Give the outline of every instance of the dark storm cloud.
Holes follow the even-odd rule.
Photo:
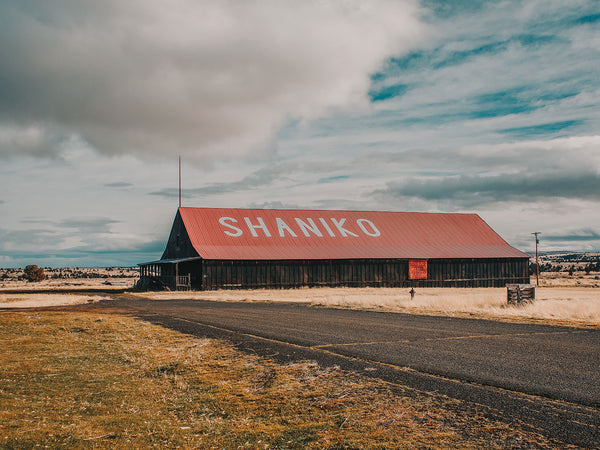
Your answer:
[[[187,198],[196,197],[201,197],[243,191],[269,185],[270,184],[283,176],[292,169],[288,166],[274,165],[276,166],[268,166],[249,175],[240,180],[228,182],[216,183],[198,188],[186,189],[182,189],[182,196]],[[153,195],[174,198],[178,197],[178,190],[170,188],[152,192],[148,195]]]
[[[357,159],[357,164],[391,164],[400,168],[407,169],[414,175],[432,175],[437,174],[441,176],[486,172],[493,168],[495,172],[510,173],[520,172],[523,166],[527,166],[530,174],[585,172],[596,165],[597,154],[596,147],[600,141],[595,138],[582,138],[579,143],[568,139],[552,141],[530,141],[519,143],[492,145],[476,145],[459,148],[417,148],[408,150],[388,151],[373,151]],[[392,147],[386,142],[383,146]]]
[[[121,222],[108,218],[72,218],[61,221],[55,225],[59,228],[75,229],[84,234],[110,233],[110,225]]]
[[[3,0],[0,5],[0,154],[58,155],[67,141],[77,138],[104,154],[186,154],[199,160],[247,156],[258,150],[264,151],[282,123],[290,117],[311,118],[325,114],[330,107],[346,107],[365,103],[369,76],[388,56],[406,51],[423,32],[417,0],[398,2],[371,0],[367,9],[360,0],[326,1],[264,0],[260,2],[213,2],[209,0],[175,0],[167,4],[157,0],[83,2],[75,0]]]
[[[131,183],[125,182],[115,182],[111,183],[107,183],[103,185],[106,187],[117,189],[125,189],[134,187],[135,186]]]
[[[585,229],[577,230],[571,232],[567,234],[548,234],[541,236],[541,239],[548,241],[573,241],[577,242],[596,241],[600,241],[600,231],[595,230],[590,228]]]
[[[447,202],[467,208],[482,206],[486,204],[506,201],[533,202],[554,198],[600,200],[600,176],[596,173],[569,174],[561,173],[551,173],[531,175],[526,172],[521,173],[486,176],[461,176],[430,179],[408,179],[400,183],[389,183],[386,189],[377,190],[371,193],[376,197],[386,199],[414,198],[430,201]]]

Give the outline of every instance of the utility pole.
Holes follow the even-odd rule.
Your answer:
[[[538,235],[543,234],[540,232],[534,232],[530,234],[533,234],[535,237],[535,256],[536,276],[536,286],[539,286],[539,272],[538,253],[538,248],[539,240]]]

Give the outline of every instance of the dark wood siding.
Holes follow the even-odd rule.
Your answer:
[[[504,259],[429,259],[427,265],[427,280],[410,280],[408,276],[409,261],[403,259],[347,260],[280,260],[276,261],[264,260],[202,260],[182,261],[178,263],[178,275],[191,275],[192,289],[294,288],[306,286],[391,287],[503,287],[507,284],[529,284],[529,262],[527,258],[506,258]],[[156,263],[141,267],[141,276],[147,278],[159,277],[165,286],[174,285],[175,263]]]
[[[272,288],[285,288],[327,286],[365,287],[369,286],[398,287],[502,287],[509,283],[529,283],[528,258],[510,259],[438,259],[428,260],[428,277],[424,280],[408,280],[408,260],[393,259],[387,260],[317,260],[261,261],[214,260],[194,261],[187,264],[186,269],[191,270],[193,288],[200,289]],[[180,274],[186,273],[182,266]]]

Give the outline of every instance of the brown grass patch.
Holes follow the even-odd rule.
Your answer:
[[[0,448],[28,448],[39,446],[142,448],[152,447],[219,448],[458,448],[552,447],[556,445],[536,435],[486,418],[474,407],[444,397],[422,393],[345,372],[335,368],[324,369],[311,362],[282,365],[242,353],[220,341],[194,338],[126,317],[85,313],[0,313]]]
[[[106,299],[105,296],[78,294],[76,292],[67,294],[43,294],[39,293],[31,294],[4,294],[0,292],[0,309],[21,308],[32,308],[53,306],[62,305],[67,305],[84,304]]]

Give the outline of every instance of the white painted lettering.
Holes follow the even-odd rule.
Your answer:
[[[235,231],[236,232],[232,232],[225,229],[224,233],[229,236],[236,237],[240,236],[244,233],[243,232],[240,228],[225,222],[232,222],[237,223],[237,220],[233,218],[229,217],[222,217],[219,219],[219,223],[224,226],[230,228],[230,229]]]
[[[297,237],[296,233],[285,223],[283,219],[279,218],[276,218],[276,221],[279,234],[280,237],[284,237],[284,235],[286,231],[293,237]]]
[[[323,228],[330,237],[336,237],[336,229],[338,237],[358,237],[359,235],[352,231],[344,227],[347,220],[346,218],[337,219],[331,218],[331,224],[324,218],[318,218],[321,228],[313,218],[294,218],[294,219],[300,230],[305,237],[313,237],[311,236],[323,237]],[[263,230],[265,237],[272,237],[271,233],[262,217],[258,217],[254,218],[244,217],[244,221],[253,237],[259,237],[258,229]],[[225,229],[223,231],[227,236],[238,237],[243,235],[243,230],[234,224],[238,223],[237,219],[230,217],[221,217],[218,221]],[[371,220],[362,218],[356,220],[356,224],[364,235],[372,237],[377,237],[381,236],[381,232]],[[286,237],[286,233],[290,236],[295,238],[299,235],[286,223],[284,219],[277,217],[275,223],[279,237]]]
[[[305,219],[309,222],[308,224],[302,220],[298,218],[295,219],[301,230],[306,237],[310,237],[309,231],[313,233],[317,236],[321,237],[323,236],[319,229],[317,227],[312,218],[309,218]]]
[[[261,217],[257,217],[258,225],[253,225],[251,222],[250,218],[246,217],[244,217],[244,219],[251,233],[254,237],[258,237],[258,232],[257,234],[256,229],[262,229],[267,237],[272,237],[262,218]]]
[[[377,237],[381,235],[380,231],[377,228],[370,220],[366,219],[357,219],[357,224],[366,235],[374,237]],[[371,228],[371,232],[366,228],[364,224],[369,224],[367,225]]]
[[[345,237],[349,235],[351,236],[358,237],[358,235],[343,228],[343,224],[345,223],[346,219],[347,218],[343,218],[339,220],[339,221],[333,218],[331,218],[332,223],[333,223],[341,234],[342,237]]]
[[[319,220],[328,233],[331,237],[335,237],[335,235],[331,228],[329,226],[324,218],[319,218]]]

